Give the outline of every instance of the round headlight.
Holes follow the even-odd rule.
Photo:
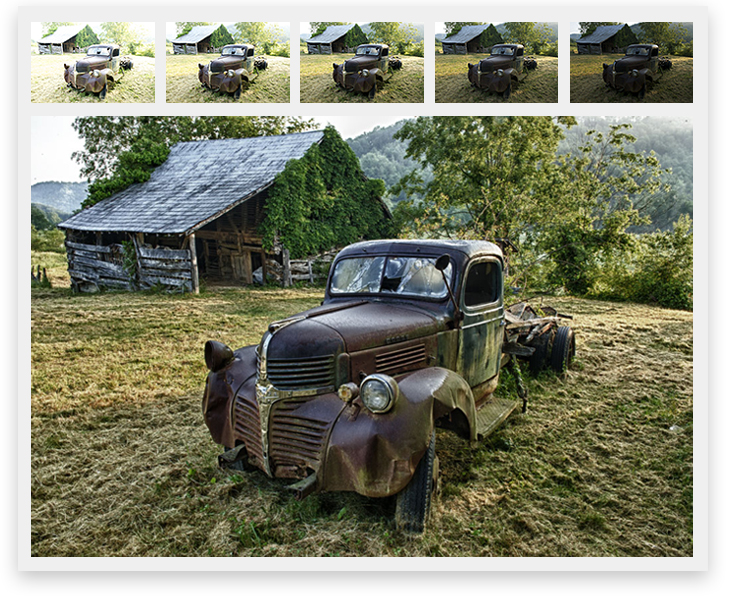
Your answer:
[[[631,72],[631,74],[633,77],[637,77],[639,73],[638,74],[638,70],[634,69]]]
[[[369,75],[369,71],[367,69],[363,69],[361,72],[361,75],[364,77],[368,77]]]
[[[502,69],[498,69],[496,72],[499,77],[503,76],[503,71]]]
[[[391,409],[398,392],[398,387],[396,381],[389,376],[381,374],[372,374],[364,379],[360,388],[360,395],[365,406],[373,413],[384,413]]]
[[[226,76],[230,78],[233,78],[235,74],[233,70],[229,70],[226,72]]]
[[[98,78],[100,76],[100,72],[98,70],[94,70],[92,73],[93,77]]]

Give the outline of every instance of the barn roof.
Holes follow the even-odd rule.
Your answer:
[[[174,40],[174,43],[198,43],[210,36],[213,32],[219,28],[219,25],[207,25],[205,26],[195,26],[186,34],[180,36]]]
[[[307,43],[331,43],[343,36],[351,29],[355,26],[353,23],[348,25],[334,25],[328,26],[324,32],[314,37],[307,40]]]
[[[441,40],[442,43],[466,43],[477,37],[490,26],[487,23],[482,25],[470,25],[464,26],[456,33],[448,37]]]
[[[38,43],[49,44],[53,43],[57,44],[64,43],[78,34],[86,25],[72,25],[70,26],[60,26],[56,31],[41,39]]]
[[[59,228],[88,231],[157,233],[162,234],[189,234],[271,185],[289,160],[301,158],[310,147],[323,139],[323,131],[312,131],[287,135],[184,142],[173,145],[166,161],[154,170],[147,182],[136,184],[78,213],[60,224]]]
[[[577,40],[577,43],[601,43],[608,40],[615,35],[627,25],[625,23],[620,25],[598,26],[592,33]]]

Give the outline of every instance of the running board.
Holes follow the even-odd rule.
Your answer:
[[[483,405],[476,413],[477,432],[480,440],[484,439],[494,432],[508,417],[514,411],[517,406],[517,402],[505,399],[496,398]]]

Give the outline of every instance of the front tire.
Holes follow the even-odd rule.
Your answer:
[[[106,97],[107,93],[107,89],[108,85],[106,83],[99,93],[99,99],[104,100]]]
[[[438,461],[435,451],[435,430],[433,430],[428,448],[418,464],[414,474],[407,486],[397,495],[395,520],[398,530],[412,534],[419,534],[423,532],[430,514],[433,497],[437,490],[439,471]]]
[[[233,94],[233,98],[236,100],[239,100],[241,96],[241,92],[242,82],[241,85],[237,88]]]
[[[512,90],[512,86],[510,81],[508,86],[504,91],[502,95],[503,99],[507,100],[508,99],[510,98]]]

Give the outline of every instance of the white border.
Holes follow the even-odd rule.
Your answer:
[[[719,414],[728,415],[715,394],[712,398],[712,425],[709,429],[709,363],[717,358],[708,352],[709,176],[709,147],[708,125],[711,106],[708,101],[709,39],[713,55],[723,55],[725,22],[716,8],[675,6],[653,1],[635,5],[601,7],[532,5],[518,7],[518,16],[535,21],[559,22],[559,104],[487,104],[483,105],[435,104],[433,85],[433,22],[482,18],[495,22],[514,20],[514,7],[464,0],[456,6],[402,0],[398,5],[366,2],[281,5],[275,1],[188,6],[178,4],[146,6],[107,2],[83,6],[21,7],[17,14],[18,29],[7,39],[17,39],[19,66],[17,109],[17,192],[9,197],[18,197],[18,352],[4,363],[17,363],[18,391],[5,398],[18,397],[18,444],[9,446],[9,455],[18,450],[17,567],[25,571],[139,571],[150,570],[173,571],[213,570],[222,571],[542,571],[707,571],[710,545],[714,555],[719,547],[717,531],[709,544],[709,516],[725,529],[726,518],[715,494],[709,511],[709,437],[713,454],[717,454],[720,440],[726,450]],[[30,193],[28,184],[30,150],[28,136],[30,115],[79,115],[84,114],[183,115],[250,114],[373,117],[377,115],[398,116],[468,114],[663,116],[685,115],[694,122],[695,323],[694,363],[695,513],[694,554],[693,558],[491,559],[286,559],[118,559],[30,558],[29,455],[30,392],[29,289],[26,281]],[[298,98],[298,22],[329,18],[353,21],[368,20],[385,10],[387,19],[425,23],[425,104],[374,105],[300,104]],[[27,37],[30,22],[39,20],[108,21],[154,21],[157,25],[156,103],[123,105],[74,105],[30,104],[25,73],[29,72]],[[189,105],[164,103],[164,22],[202,19],[216,21],[244,20],[289,21],[291,25],[291,104]],[[619,20],[623,14],[631,21],[692,21],[694,25],[694,104],[569,104],[569,21],[574,20]],[[693,594],[706,585],[708,576],[676,575],[668,588],[662,582],[660,592],[679,590]],[[627,582],[610,583],[611,589],[639,590],[654,596],[656,578],[647,574]],[[490,578],[484,590],[489,593],[515,582],[502,579]],[[206,582],[196,591],[216,594],[222,589]],[[725,124],[724,116],[714,113],[711,122]],[[722,220],[712,219],[712,231],[717,232]],[[542,590],[543,576],[530,576]],[[344,582],[342,592],[352,593],[351,582]],[[712,560],[714,567],[721,567],[728,559]],[[715,469],[713,480],[726,473]],[[231,17],[240,6],[242,17]],[[600,582],[589,591],[600,593]],[[715,132],[712,148],[719,150]],[[566,586],[559,593],[573,593]]]

